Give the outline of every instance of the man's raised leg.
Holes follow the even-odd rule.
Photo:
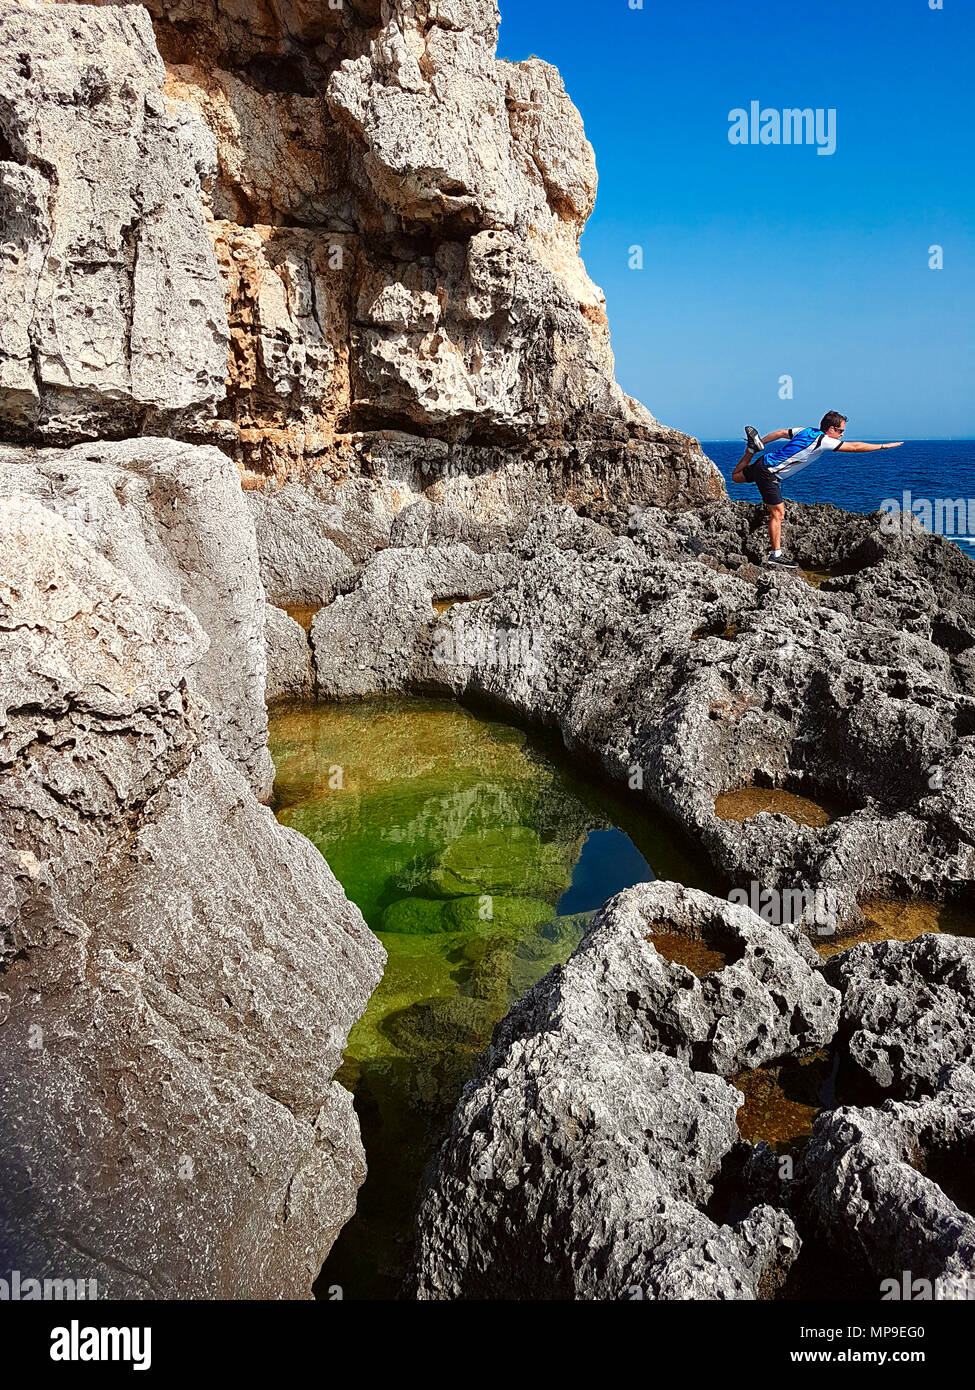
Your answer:
[[[753,451],[746,449],[745,453],[736,465],[732,475],[732,481],[739,483],[745,482],[744,473],[745,468],[754,456]]]

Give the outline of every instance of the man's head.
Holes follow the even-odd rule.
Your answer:
[[[848,418],[835,411],[830,411],[822,418],[819,429],[832,437],[842,437]]]

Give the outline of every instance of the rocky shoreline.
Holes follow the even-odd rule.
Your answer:
[[[816,588],[799,575],[772,575],[760,566],[763,539],[752,530],[754,508],[722,502],[686,515],[646,508],[616,530],[566,510],[542,513],[514,547],[501,552],[462,544],[392,547],[379,553],[310,626],[316,690],[328,699],[388,690],[417,690],[491,699],[524,721],[553,728],[572,754],[582,754],[623,787],[637,790],[676,820],[735,887],[757,882],[763,890],[830,890],[838,928],[856,925],[859,899],[876,894],[971,901],[975,812],[971,787],[975,677],[967,657],[975,624],[966,558],[946,541],[919,533],[905,540],[884,535],[878,517],[854,516],[829,507],[796,508],[796,544],[809,570],[835,571]],[[834,803],[838,811],[824,828],[803,826],[783,814],[738,822],[718,816],[714,804],[723,793],[752,785],[786,788]],[[397,530],[410,534],[409,508],[397,519]],[[433,605],[446,595],[458,601],[439,614]]]
[[[905,1270],[938,1285],[942,1299],[969,1298],[975,1233],[964,1171],[975,1135],[975,1103],[968,1034],[932,987],[941,969],[963,980],[975,969],[975,942],[924,937],[906,947],[861,945],[840,957],[827,982],[803,934],[763,923],[752,912],[662,881],[628,890],[606,905],[565,967],[557,967],[526,995],[497,1029],[460,1101],[433,1166],[416,1221],[416,1264],[407,1289],[418,1299],[749,1299],[808,1294],[810,1264],[843,1269],[845,1289],[875,1300]],[[743,1142],[735,1117],[745,1098],[728,1078],[772,1060],[839,1045],[841,1074],[851,1031],[860,1041],[856,1065],[868,1054],[879,1106],[823,1108],[807,1145],[794,1155]],[[656,951],[653,938],[662,930],[715,944],[738,957],[701,979]],[[872,1032],[883,1009],[862,986],[891,953],[897,955],[895,1020]],[[942,1038],[935,1063],[924,1038],[909,1033],[923,1019],[924,1034]]]
[[[499,62],[494,0],[259,5],[245,18],[217,3],[70,4],[0,0],[0,277],[8,310],[0,363],[0,1033],[4,1046],[0,1261],[38,1277],[71,1269],[111,1298],[307,1298],[366,1171],[356,1116],[336,1076],[348,1033],[382,974],[383,950],[316,850],[271,815],[267,700],[410,692],[486,702],[559,737],[572,756],[671,817],[723,878],[730,901],[664,882],[639,886],[606,903],[573,956],[533,988],[499,1026],[456,1110],[418,1211],[414,1298],[767,1298],[792,1295],[811,1251],[831,1251],[866,1298],[906,1269],[961,1298],[975,1259],[971,1191],[953,1178],[975,1145],[974,943],[948,935],[857,945],[822,962],[809,941],[857,929],[867,898],[918,899],[975,910],[975,614],[970,561],[946,541],[822,506],[793,508],[791,542],[805,573],[768,574],[756,509],[731,502],[698,442],[660,424],[616,385],[603,299],[578,258],[578,239],[595,199],[595,158],[557,72],[542,61]],[[735,1075],[826,1049],[840,1058],[836,1094],[795,1163],[740,1139]],[[744,790],[790,792],[823,808],[817,825],[779,813],[725,817],[715,805]],[[724,965],[700,977],[653,946],[664,933],[704,944]]]

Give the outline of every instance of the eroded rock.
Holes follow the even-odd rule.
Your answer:
[[[284,610],[268,603],[266,613],[266,636],[268,655],[268,672],[267,701],[285,698],[297,698],[314,695],[315,689],[315,676],[308,634],[299,623]]]
[[[958,1067],[944,1078],[944,1090],[938,1097],[905,1104],[888,1101],[879,1109],[840,1108],[819,1118],[804,1156],[810,1201],[826,1244],[875,1286],[879,1298],[971,1299],[975,1258],[975,1218],[972,1213],[971,1165],[975,1154],[975,1076],[970,1067]],[[914,1285],[914,1280],[927,1281],[927,1289]]]
[[[967,667],[943,647],[942,616],[951,610],[957,630],[975,625],[967,560],[951,543],[920,533],[904,538],[886,536],[878,520],[825,508],[824,548],[807,560],[826,568],[833,554],[847,570],[814,589],[798,574],[772,574],[758,567],[764,542],[748,528],[756,509],[726,503],[695,513],[646,512],[632,537],[558,508],[541,512],[517,541],[481,551],[481,563],[498,574],[489,598],[425,616],[424,549],[398,551],[396,601],[380,600],[382,567],[376,560],[343,599],[350,616],[383,601],[392,614],[392,628],[377,615],[362,627],[358,645],[334,648],[328,689],[336,694],[402,687],[487,696],[525,720],[557,727],[568,749],[594,760],[619,783],[643,793],[688,830],[748,901],[768,889],[778,920],[802,920],[811,935],[832,935],[859,920],[858,900],[877,894],[940,896],[951,884],[975,879],[969,768],[974,684]],[[825,800],[836,809],[825,826],[803,825],[783,814],[759,814],[740,822],[717,815],[714,803],[723,793],[758,783]]]
[[[535,501],[603,506],[611,479],[617,501],[685,506],[724,494],[720,478],[695,441],[664,427],[616,385],[604,302],[579,257],[579,238],[594,203],[594,154],[556,69],[536,58],[512,64],[495,57],[498,15],[492,0],[303,7],[271,3],[248,15],[214,1],[149,0],[156,42],[144,9],[66,4],[11,6],[3,43],[13,98],[2,127],[14,159],[0,171],[0,195],[15,235],[5,264],[15,319],[5,362],[7,418],[20,437],[72,440],[99,433],[170,432],[225,448],[274,502],[285,480],[340,509],[349,490],[358,509],[365,480],[384,545],[397,509],[424,496],[485,522],[506,498],[527,515]],[[445,472],[419,473],[413,463],[430,438],[451,448]],[[407,437],[375,466],[361,437],[390,431]],[[61,356],[51,340],[53,302],[66,317]],[[41,83],[19,69],[25,49],[46,65]]]
[[[844,1055],[857,1078],[877,1089],[878,1093],[903,1100],[936,1093],[946,1069],[975,1062],[975,1030],[971,1021],[975,995],[975,941],[927,933],[910,942],[892,941],[858,945],[831,960],[823,973],[843,994],[841,1025],[845,1044]]]
[[[635,886],[612,899],[595,918],[559,988],[572,1009],[585,997],[587,1008],[604,1009],[616,1032],[682,1058],[697,1070],[729,1076],[799,1052],[815,1050],[831,1040],[837,1025],[840,998],[819,973],[816,953],[798,929],[767,924],[749,910],[673,883],[654,882]],[[723,966],[698,977],[684,965],[674,962],[654,948],[654,938],[665,934],[703,941],[724,958]],[[599,998],[592,997],[593,981]]]
[[[799,1251],[796,1229],[787,1214],[768,1205],[756,1205],[734,1224],[718,1225],[703,1212],[722,1162],[739,1140],[735,1116],[743,1096],[720,1078],[691,1071],[686,1062],[656,1049],[638,1024],[639,1000],[648,994],[639,964],[626,964],[628,950],[655,959],[653,948],[614,918],[614,907],[632,894],[661,919],[672,909],[676,924],[688,924],[686,894],[672,884],[653,884],[622,893],[598,918],[566,966],[553,969],[502,1021],[459,1103],[417,1215],[414,1291],[421,1298],[741,1299],[771,1296]],[[711,899],[718,914],[726,906]]]
[[[414,550],[387,549],[380,552],[366,568],[357,587],[333,600],[314,617],[311,631],[319,692],[324,696],[400,689],[406,686],[418,636],[426,632],[437,613],[437,602],[467,604],[491,592],[512,570],[511,556],[483,556],[462,545]]]

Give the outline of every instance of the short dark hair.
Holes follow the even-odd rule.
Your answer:
[[[820,430],[825,433],[831,428],[837,428],[847,422],[847,417],[835,411],[829,411],[823,417],[820,424]]]

